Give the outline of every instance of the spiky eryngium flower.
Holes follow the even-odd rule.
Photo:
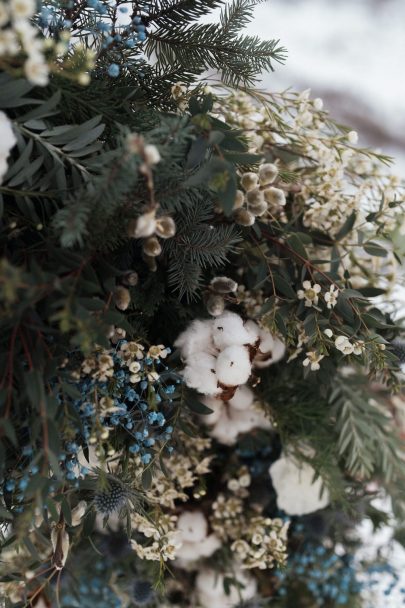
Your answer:
[[[154,597],[154,593],[152,585],[148,581],[144,580],[136,580],[133,585],[132,590],[132,599],[136,606],[145,606],[151,602]]]
[[[104,516],[108,516],[118,511],[127,505],[131,495],[129,488],[122,482],[116,478],[108,476],[106,488],[104,487],[96,492],[94,499],[94,504],[97,512]]]

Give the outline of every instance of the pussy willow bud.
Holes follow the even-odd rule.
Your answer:
[[[156,272],[158,267],[157,264],[156,259],[155,257],[151,257],[147,255],[143,254],[143,258],[148,267],[149,271],[154,272]]]
[[[263,200],[264,201],[253,204],[249,204],[248,206],[248,210],[255,216],[262,216],[268,209],[268,204]]]
[[[225,294],[229,293],[236,292],[238,285],[233,279],[223,276],[221,277],[216,277],[212,280],[210,284],[213,290],[221,294]]]
[[[259,169],[259,181],[261,186],[265,186],[273,182],[276,178],[278,174],[278,169],[276,165],[272,163],[266,163],[261,165]]]
[[[117,308],[123,311],[127,310],[131,301],[130,293],[128,289],[122,286],[117,286],[114,291],[114,301]]]
[[[237,190],[236,192],[234,204],[233,203],[233,208],[234,210],[239,209],[243,205],[245,197],[244,192],[240,190]]]
[[[174,221],[171,217],[167,216],[163,216],[156,220],[156,234],[160,237],[165,239],[170,238],[174,236],[176,232],[176,225]]]
[[[151,211],[140,216],[135,220],[131,220],[128,225],[127,233],[129,237],[136,238],[145,238],[150,236],[155,233],[156,225],[155,211]]]
[[[151,257],[155,257],[161,254],[162,250],[162,249],[161,245],[159,241],[156,237],[152,236],[145,240],[143,244],[143,250],[146,255]]]
[[[138,275],[136,271],[130,271],[122,277],[122,282],[126,285],[130,286],[134,286],[138,284],[139,279]]]
[[[272,187],[263,190],[265,199],[268,203],[272,205],[283,206],[286,204],[286,199],[284,191],[278,188]]]
[[[207,301],[207,310],[209,314],[215,317],[221,315],[224,311],[225,305],[224,298],[219,295],[211,294]]]
[[[235,211],[233,215],[235,222],[240,225],[245,226],[249,226],[253,225],[255,221],[255,217],[251,212],[244,208],[240,208]]]
[[[255,189],[249,191],[246,196],[248,204],[252,205],[256,205],[261,203],[264,202],[264,196],[263,192],[259,188],[255,188]]]
[[[244,190],[247,192],[254,189],[258,187],[258,181],[259,183],[258,175],[255,173],[251,172],[247,172],[242,175],[241,180],[241,184]]]

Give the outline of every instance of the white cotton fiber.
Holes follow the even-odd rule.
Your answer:
[[[253,362],[254,367],[260,368],[264,368],[279,361],[284,357],[286,350],[285,345],[278,337],[274,336],[267,330],[261,329],[260,332],[260,341],[259,350]]]
[[[211,425],[215,424],[219,419],[221,417],[222,411],[224,407],[224,403],[221,399],[217,399],[213,397],[205,396],[200,399],[201,403],[202,403],[212,410],[212,413],[205,415],[201,415],[201,420],[204,424]]]
[[[222,351],[218,356],[216,362],[216,372],[218,380],[225,385],[230,386],[235,386],[246,383],[251,373],[251,365],[247,348],[243,346],[229,346]]]
[[[216,358],[212,355],[202,352],[191,354],[187,359],[187,364],[183,372],[183,378],[188,387],[196,389],[199,392],[206,395],[213,395],[218,394],[219,390],[217,377],[215,372],[216,362]]]
[[[200,511],[185,511],[178,517],[177,528],[180,532],[181,541],[192,542],[200,542],[207,536],[208,524],[204,514]]]
[[[209,431],[210,436],[216,439],[220,443],[224,445],[232,445],[236,443],[237,437],[239,433],[239,426],[232,424],[232,423],[229,417],[228,411],[224,408],[220,417],[216,424],[212,427]]]
[[[242,318],[237,314],[230,312],[225,312],[225,313],[213,321],[213,326],[212,335],[214,343],[218,349],[222,350],[227,347],[233,345],[240,345],[247,344],[251,341],[251,336],[244,326]]]
[[[259,326],[252,320],[248,320],[244,325],[245,328],[249,335],[249,344],[253,345],[258,341],[260,334],[261,331]]]
[[[239,386],[234,395],[228,402],[229,406],[230,406],[234,409],[239,410],[245,410],[249,408],[252,404],[254,399],[254,395],[250,388],[244,385],[243,386]]]
[[[212,354],[215,354],[216,350],[212,338],[212,320],[199,320],[197,319],[192,322],[186,330],[181,333],[175,342],[174,345],[181,350],[182,357],[186,360],[192,355],[198,352],[204,352]]]

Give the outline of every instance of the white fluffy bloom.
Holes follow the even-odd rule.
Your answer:
[[[233,345],[226,348],[219,354],[216,363],[216,374],[219,381],[220,382],[227,386],[235,386],[246,383],[251,373],[251,366],[248,349],[245,346]]]
[[[208,524],[204,514],[200,511],[186,511],[179,516],[177,524],[177,534],[176,538],[181,545],[176,552],[176,558],[185,563],[196,560],[202,557],[209,557],[221,546],[221,542],[215,534],[208,534]]]
[[[254,393],[249,387],[244,385],[245,386],[239,386],[234,395],[228,402],[231,407],[237,410],[247,410],[253,404],[254,398]]]
[[[216,354],[216,349],[212,337],[212,328],[213,320],[207,320],[203,321],[196,319],[178,337],[174,344],[176,348],[179,348],[181,352],[181,356],[186,360],[193,354],[197,352],[205,352],[211,354]]]
[[[237,570],[233,569],[229,576],[237,580],[240,586],[231,586],[227,595],[224,588],[225,575],[219,573],[215,570],[206,568],[200,571],[196,580],[196,591],[199,605],[203,608],[232,608],[239,605],[241,600],[246,601],[250,600],[256,595],[257,589],[257,583],[255,578],[245,571]]]
[[[10,151],[16,143],[17,141],[12,128],[12,124],[4,112],[0,111],[0,185],[7,170],[7,158]]]
[[[151,144],[147,144],[144,148],[144,154],[145,162],[149,165],[151,166],[159,163],[161,159],[161,157],[158,149],[155,145]]]
[[[201,420],[204,424],[211,425],[216,424],[221,417],[223,408],[225,407],[224,402],[220,399],[214,397],[204,396],[200,399],[201,403],[202,403],[212,410],[212,413],[204,415],[201,415]]]
[[[279,361],[284,357],[286,350],[285,344],[276,336],[272,335],[267,329],[261,329],[259,335],[260,342],[258,351],[253,362],[254,366],[260,369],[267,367]]]
[[[32,83],[39,86],[47,86],[49,79],[49,68],[47,64],[41,56],[35,54],[28,58],[24,65],[24,69],[27,79]]]
[[[233,407],[228,404],[224,404],[219,418],[215,425],[210,429],[209,434],[219,442],[225,445],[232,445],[236,443],[237,438],[240,433],[247,433],[255,428],[270,429],[271,425],[270,421],[265,417],[264,413],[252,406],[244,410],[240,410]]]
[[[183,372],[183,378],[188,387],[196,389],[199,392],[206,395],[215,395],[219,393],[218,380],[216,373],[216,359],[214,356],[204,352],[196,352],[188,357],[186,366]]]
[[[324,508],[330,503],[330,495],[325,487],[322,492],[323,484],[322,479],[318,477],[314,482],[315,470],[307,463],[298,463],[294,458],[284,455],[270,466],[269,471],[273,485],[277,494],[277,504],[278,508],[283,510],[289,515],[305,515]]]
[[[242,345],[251,343],[251,335],[244,325],[242,318],[234,312],[226,312],[222,315],[213,321],[212,335],[213,340],[216,347],[221,350],[229,346],[236,345]]]

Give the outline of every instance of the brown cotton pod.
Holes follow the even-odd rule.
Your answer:
[[[174,236],[176,232],[176,225],[174,221],[171,217],[167,216],[163,216],[156,220],[156,224],[155,233],[160,237],[165,239],[170,238]]]
[[[146,255],[152,257],[156,257],[161,254],[162,250],[161,244],[160,243],[158,239],[154,236],[152,236],[144,241],[143,246],[143,250]]]

